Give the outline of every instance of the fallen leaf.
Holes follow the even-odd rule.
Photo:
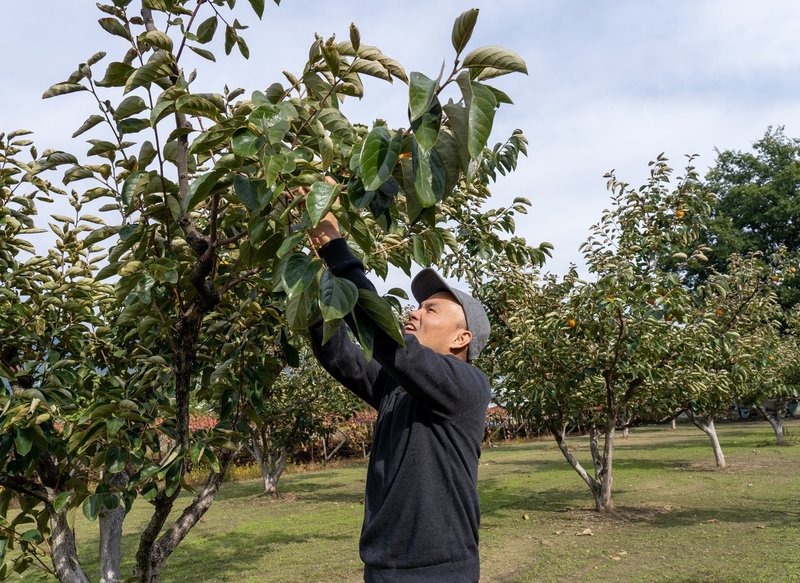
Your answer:
[[[593,534],[594,534],[590,528],[585,528],[584,530],[578,533],[576,533],[576,536],[593,536]]]
[[[711,524],[717,523],[720,522],[716,519],[713,519],[713,518],[706,521],[705,521],[706,523]]]
[[[558,530],[553,534],[558,535],[560,535],[564,533],[564,531],[562,530]]]
[[[613,556],[609,558],[612,560],[618,561],[622,559],[618,556]]]
[[[529,520],[530,518],[528,514],[526,513],[524,513],[522,518],[525,520]]]
[[[764,529],[766,528],[765,525],[756,525],[756,528],[759,529]]]
[[[626,556],[628,554],[627,551],[623,550],[618,553],[621,556]]]

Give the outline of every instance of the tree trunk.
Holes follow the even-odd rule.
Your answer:
[[[149,554],[142,562],[137,554],[136,574],[141,583],[157,583],[166,561],[178,545],[209,509],[223,482],[226,471],[237,453],[226,451],[219,455],[220,461],[220,472],[210,474],[205,486],[189,505],[184,510],[179,518],[173,524],[152,546]]]
[[[120,506],[110,510],[104,508],[100,513],[99,518],[100,540],[100,583],[117,583],[122,579],[121,572],[121,549],[122,527],[126,513],[124,506],[120,500]]]
[[[330,461],[339,450],[350,441],[346,434],[342,434],[343,438],[341,442],[329,453],[325,455],[325,462]]]
[[[52,547],[51,556],[58,580],[62,583],[89,583],[89,580],[82,568],[78,558],[74,534],[68,523],[65,508],[60,512],[56,512],[50,507],[50,519]]]
[[[596,477],[592,477],[574,456],[565,443],[566,426],[558,429],[551,428],[551,433],[564,457],[590,489],[595,503],[595,509],[599,512],[608,510],[612,508],[611,499],[611,472],[604,472],[604,465],[597,446],[599,432],[594,427],[590,432],[590,444]],[[613,454],[613,437],[610,451],[607,438],[605,452],[609,451]],[[598,469],[598,463],[603,466]]]
[[[768,421],[774,432],[776,437],[776,445],[781,446],[786,445],[783,421],[785,416],[786,403],[777,399],[775,402],[775,414],[768,413],[765,407],[759,405],[756,407],[760,414]]]
[[[707,416],[705,422],[699,417],[689,410],[687,412],[693,424],[705,433],[707,434],[711,442],[715,458],[716,465],[718,468],[722,468],[726,467],[726,462],[718,437],[715,427],[714,418],[713,416]]]
[[[671,422],[671,428],[672,430],[676,430],[677,429],[676,420],[674,417]]]

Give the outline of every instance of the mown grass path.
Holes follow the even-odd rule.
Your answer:
[[[604,517],[592,511],[591,495],[551,441],[545,440],[484,450],[479,478],[482,509],[481,545],[483,582],[612,581],[740,581],[787,582],[800,581],[800,441],[800,419],[788,423],[789,437],[797,445],[777,448],[768,424],[757,422],[721,424],[718,429],[730,467],[717,471],[706,436],[691,426],[636,428],[628,439],[619,439],[615,465],[614,499],[617,509]],[[360,465],[285,476],[281,483],[283,496],[275,502],[258,496],[260,487],[257,481],[226,483],[217,502],[168,562],[162,579],[165,583],[180,582],[292,583],[361,581],[361,564],[356,550],[361,521],[365,467]],[[75,518],[83,558],[93,580],[97,578],[97,524]],[[139,501],[126,519],[124,556],[131,558],[149,508]],[[585,440],[574,438],[583,462],[589,462]],[[26,572],[25,581],[49,581]]]

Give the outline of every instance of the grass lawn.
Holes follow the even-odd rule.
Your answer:
[[[793,446],[776,448],[771,428],[763,422],[720,424],[718,428],[729,468],[717,471],[707,436],[690,426],[633,429],[630,438],[618,439],[614,470],[614,512],[601,516],[594,512],[590,493],[550,440],[506,445],[484,451],[480,467],[482,582],[610,581],[742,581],[787,582],[800,581],[800,443],[800,419],[786,424]],[[357,546],[362,514],[365,465],[287,475],[281,482],[283,496],[275,501],[259,497],[259,481],[227,483],[209,512],[169,560],[161,580],[165,582],[305,583],[362,581]],[[78,511],[75,522],[81,556],[92,580],[97,580],[97,523],[88,523]],[[128,574],[140,530],[148,517],[148,504],[138,501],[125,521],[124,552]],[[571,440],[583,463],[589,463],[588,447],[584,439]],[[24,581],[50,581],[29,571]]]

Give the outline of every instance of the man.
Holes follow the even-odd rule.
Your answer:
[[[324,346],[321,320],[310,327],[314,355],[332,376],[378,411],[367,476],[364,519],[360,542],[360,555],[365,564],[364,577],[367,582],[475,583],[480,578],[478,545],[480,514],[476,484],[478,463],[490,390],[488,379],[470,363],[486,344],[490,326],[482,304],[465,293],[452,288],[431,269],[425,269],[412,280],[412,292],[421,305],[411,313],[404,328],[405,348],[380,331],[376,331],[373,361],[367,362],[362,351],[350,341],[344,324]],[[365,275],[363,263],[351,253],[331,213],[309,235],[333,275],[346,278],[360,288],[375,290]]]

